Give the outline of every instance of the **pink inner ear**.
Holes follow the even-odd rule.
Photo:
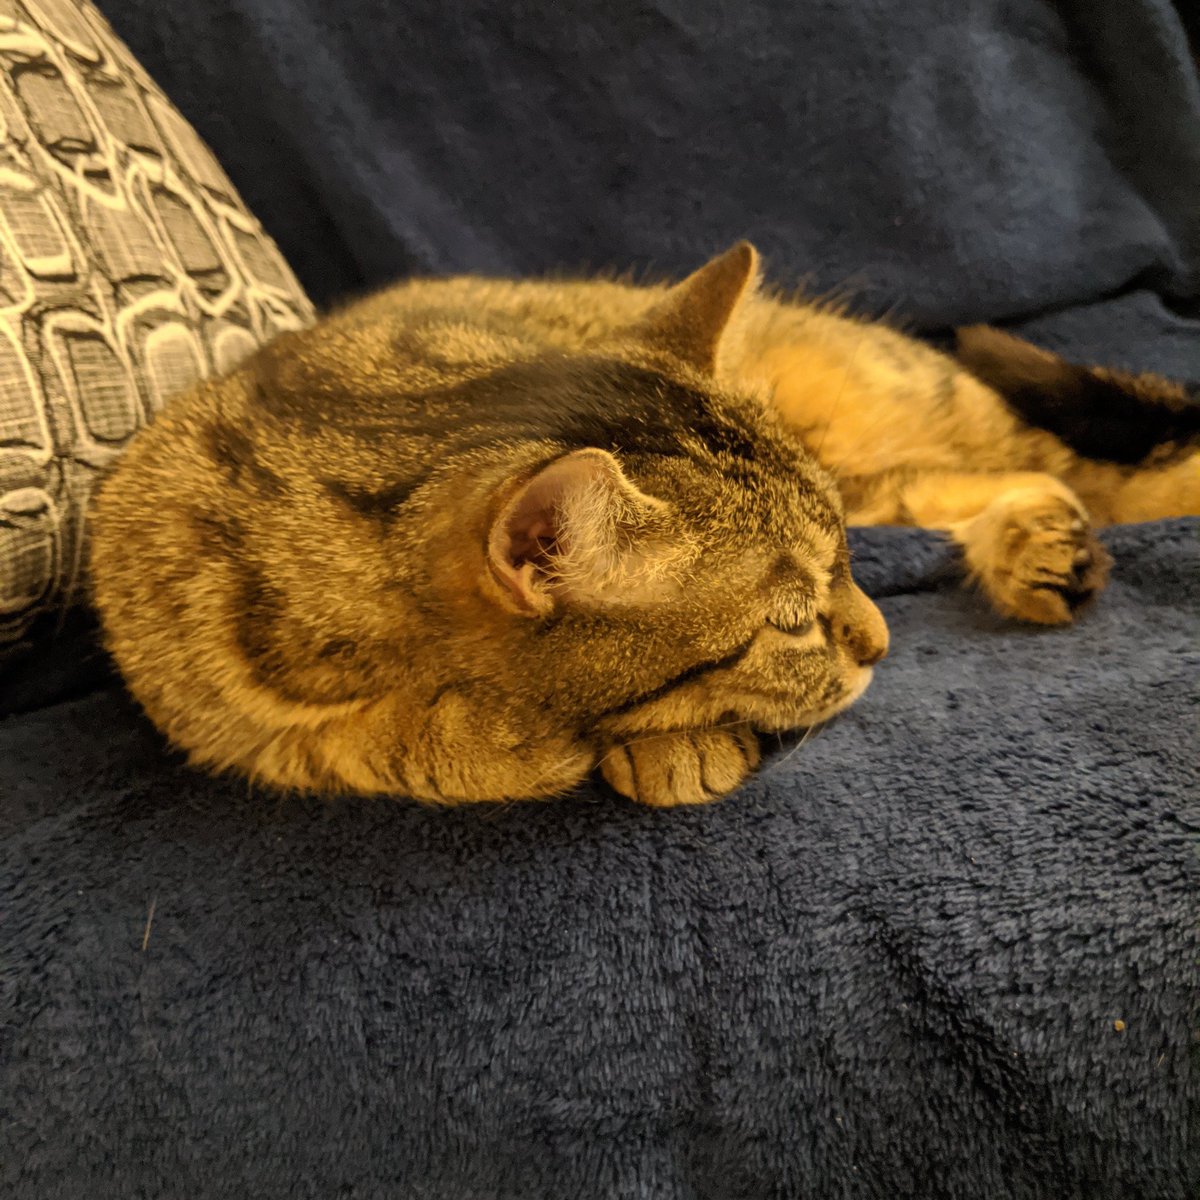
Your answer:
[[[515,570],[528,563],[544,573],[549,570],[551,557],[558,548],[559,535],[557,507],[565,489],[561,478],[546,478],[547,472],[530,483],[503,523],[507,542],[507,563]]]
[[[506,530],[508,541],[507,551],[509,564],[517,569],[526,562],[531,562],[541,569],[548,569],[549,559],[556,549],[557,541],[554,525],[548,515],[543,512],[537,514],[526,525],[520,518],[520,514],[513,514],[518,519],[509,521]]]
[[[552,603],[544,587],[544,579],[550,572],[554,555],[561,550],[557,508],[566,489],[579,474],[572,463],[559,461],[544,470],[527,484],[508,510],[501,517],[490,541],[489,550],[493,571],[525,611],[535,613],[546,612]]]
[[[546,586],[547,577],[553,573],[554,559],[568,552],[560,512],[564,499],[575,490],[590,487],[597,478],[612,479],[615,464],[604,451],[588,449],[570,453],[549,464],[523,486],[498,519],[489,539],[488,552],[493,573],[513,595],[523,610],[532,614],[549,612],[554,600]]]

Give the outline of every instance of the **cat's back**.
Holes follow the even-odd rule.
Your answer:
[[[354,304],[332,317],[332,327],[390,327],[393,331],[438,330],[477,335],[480,339],[499,338],[529,346],[570,351],[579,349],[639,320],[667,290],[659,285],[639,285],[616,279],[539,279],[513,280],[465,275],[453,277],[405,280]]]

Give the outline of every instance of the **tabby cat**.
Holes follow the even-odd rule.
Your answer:
[[[884,618],[851,579],[845,523],[914,524],[946,531],[961,547],[967,573],[1001,614],[1037,623],[1066,623],[1103,584],[1108,563],[1091,525],[1200,512],[1197,410],[1176,384],[1082,369],[986,327],[962,331],[958,361],[886,327],[761,293],[755,249],[742,242],[673,288],[602,281],[411,280],[344,309],[307,331],[281,336],[228,377],[199,383],[142,432],[97,495],[92,552],[94,594],[112,653],[145,711],[196,762],[290,788],[408,795],[440,803],[549,796],[567,791],[596,767],[617,792],[652,806],[703,802],[734,789],[759,763],[758,734],[819,724],[861,696],[889,643]],[[1079,446],[1073,414],[1092,413]]]

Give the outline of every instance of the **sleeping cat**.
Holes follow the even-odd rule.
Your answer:
[[[944,530],[961,546],[967,573],[1002,614],[1038,623],[1067,623],[1103,583],[1108,564],[1091,525],[1200,512],[1197,410],[1174,383],[1077,368],[991,329],[964,330],[959,362],[886,327],[760,293],[756,251],[742,242],[673,288],[609,282],[507,282],[469,278],[409,281],[335,313],[311,330],[282,336],[227,377],[198,384],[142,431],[101,489],[95,507],[91,574],[108,644],[137,700],[192,761],[290,788],[408,795],[440,803],[549,796],[567,791],[596,767],[619,793],[654,806],[703,802],[734,789],[759,763],[758,734],[814,726],[861,695],[889,642],[883,616],[851,579],[845,523],[909,523]],[[1070,446],[1081,406],[1092,413],[1086,457]]]

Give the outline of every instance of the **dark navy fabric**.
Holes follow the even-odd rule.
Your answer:
[[[804,745],[779,748],[759,777],[728,800],[700,810],[643,810],[595,786],[559,803],[433,810],[405,801],[289,801],[187,770],[114,688],[0,721],[0,948],[7,1027],[0,1086],[0,1184],[12,1200],[90,1197],[473,1199],[918,1197],[922,1200],[1194,1200],[1200,1180],[1195,1021],[1200,982],[1200,815],[1194,739],[1200,652],[1200,522],[1113,530],[1116,577],[1096,611],[1075,629],[1042,631],[1005,624],[945,580],[945,552],[932,535],[878,529],[854,538],[860,577],[881,600],[896,645],[861,704]]]
[[[280,798],[186,769],[113,683],[84,621],[63,628],[44,661],[15,663],[0,684],[0,1195],[18,1200],[64,1198],[570,1200],[1194,1200],[1200,1192],[1200,685],[1200,521],[1173,521],[1109,531],[1115,578],[1092,612],[1073,629],[1037,630],[1003,622],[957,585],[947,547],[924,532],[875,529],[854,536],[855,572],[885,609],[894,645],[863,701],[815,737],[776,748],[762,774],[728,800],[697,811],[645,811],[594,785],[559,803],[433,810],[408,802]],[[679,272],[741,234],[760,242],[777,283],[849,284],[866,308],[897,307],[928,333],[977,318],[1011,320],[1068,353],[1200,378],[1200,89],[1178,14],[1162,0],[858,0],[463,4],[369,0],[108,0],[104,11],[216,151],[317,299],[332,300],[411,270],[527,271],[609,265]]]
[[[866,309],[900,311],[924,330],[968,321],[1024,318],[1124,295],[1133,319],[1085,321],[1081,348],[1106,361],[1200,376],[1200,86],[1180,15],[1167,0],[766,0],[630,0],[612,5],[586,0],[405,0],[191,0],[107,0],[102,9],[220,158],[319,304],[416,272],[484,271],[508,274],[611,266],[679,274],[742,235],[757,241],[777,283],[849,290]]]

